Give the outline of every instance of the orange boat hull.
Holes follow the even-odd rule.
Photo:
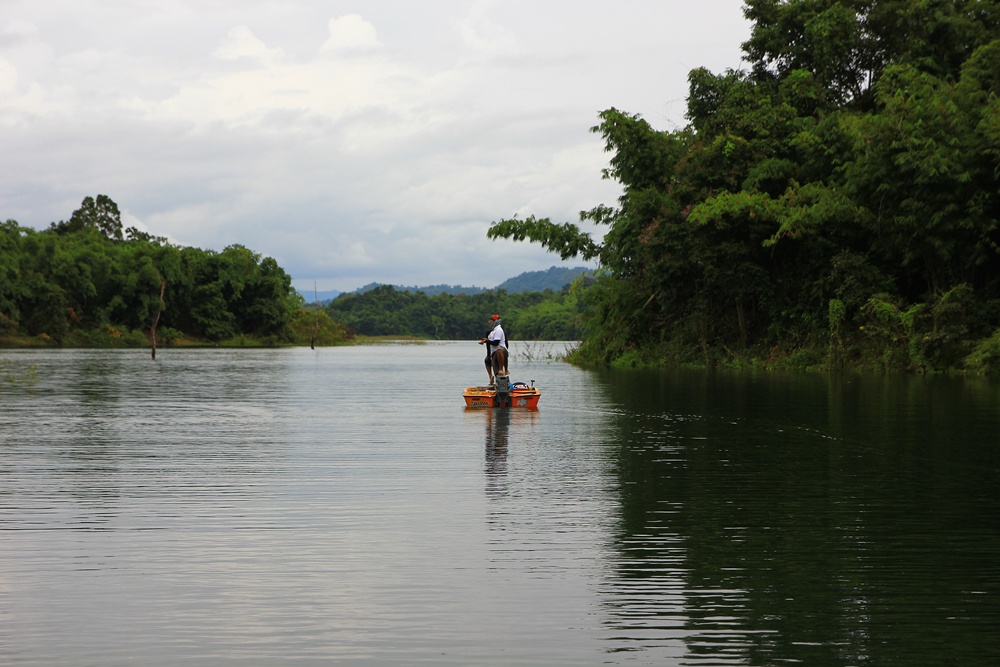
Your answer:
[[[466,388],[463,395],[467,408],[492,407],[497,407],[496,390],[490,387],[479,386]],[[512,388],[509,394],[510,398],[510,407],[519,407],[536,408],[540,397],[540,390],[533,387],[526,388],[522,387]]]

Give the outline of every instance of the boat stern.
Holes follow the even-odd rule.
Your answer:
[[[528,386],[523,383],[511,383],[508,392],[501,395],[501,400],[498,400],[498,393],[495,386],[479,386],[466,388],[462,394],[467,408],[497,407],[515,407],[536,408],[540,398],[541,391],[533,386]]]

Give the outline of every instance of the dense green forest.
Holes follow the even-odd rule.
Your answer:
[[[542,217],[500,219],[488,230],[489,237],[536,241],[565,259],[576,257],[600,263],[598,278],[561,291],[515,294],[499,289],[472,295],[410,293],[384,286],[363,294],[341,295],[325,309],[308,309],[277,262],[236,244],[220,252],[178,247],[132,228],[123,231],[117,207],[108,197],[87,198],[70,219],[38,232],[9,221],[0,225],[0,344],[144,344],[155,321],[164,341],[305,343],[318,326],[320,344],[347,336],[339,321],[359,333],[478,339],[488,313],[501,313],[513,339],[583,339],[573,359],[581,363],[674,363],[899,369],[920,372],[952,370],[1000,372],[1000,0],[746,0],[744,11],[752,26],[743,48],[746,68],[716,74],[701,68],[690,71],[686,127],[659,131],[640,116],[613,108],[603,111],[593,131],[602,137],[610,157],[604,176],[622,185],[619,200],[581,213],[581,223],[596,225],[599,235]]]
[[[212,344],[236,345],[333,344],[349,341],[357,334],[376,336],[409,336],[434,339],[477,339],[485,334],[488,314],[500,312],[509,331],[523,340],[572,340],[579,337],[582,280],[571,290],[509,293],[505,290],[489,290],[470,295],[403,291],[384,285],[365,292],[339,295],[327,308],[316,309],[291,287],[291,277],[272,259],[236,244],[220,252],[177,246],[133,228],[123,229],[118,205],[106,195],[86,198],[70,218],[41,231],[22,227],[12,219],[0,225],[0,346],[46,345],[96,347],[151,346],[154,326],[160,346]]]
[[[557,292],[551,290],[511,293],[504,290],[490,290],[473,294],[440,293],[431,295],[421,292],[401,291],[387,284],[361,293],[341,294],[325,308],[331,319],[344,325],[359,334],[371,336],[394,335],[448,340],[477,339],[489,333],[488,318],[493,313],[501,314],[505,331],[510,340],[577,340],[580,335],[580,321],[583,305],[580,295],[585,289],[585,278],[581,277],[574,283]]]
[[[118,205],[106,195],[85,198],[69,220],[56,223],[42,231],[21,227],[13,219],[0,224],[0,345],[143,346],[150,344],[154,323],[160,344],[227,343],[231,344],[332,343],[344,340],[349,333],[322,313],[305,309],[302,297],[291,288],[291,279],[273,258],[264,257],[238,244],[219,252],[176,246],[131,227],[123,231]]]
[[[599,260],[603,272],[597,284],[585,292],[584,338],[576,357],[581,363],[652,363],[751,364],[900,369],[921,372],[954,369],[988,373],[1000,368],[1000,0],[747,0],[743,11],[753,26],[743,49],[747,69],[714,74],[702,68],[689,72],[688,126],[670,131],[656,131],[642,117],[612,108],[602,112],[594,131],[602,136],[611,157],[603,176],[619,181],[624,191],[616,204],[581,212],[581,221],[605,228],[600,239],[574,224],[533,217],[499,220],[490,227],[489,237],[536,241],[560,256]]]

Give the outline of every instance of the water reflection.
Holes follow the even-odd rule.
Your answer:
[[[675,652],[683,643],[683,664],[961,664],[985,664],[1000,656],[1000,640],[982,635],[985,626],[999,623],[1000,533],[998,526],[1000,463],[994,437],[970,436],[971,432],[997,429],[995,413],[982,423],[984,395],[964,403],[947,387],[888,389],[884,383],[855,380],[843,393],[826,378],[804,377],[610,373],[604,378],[608,401],[625,409],[614,418],[622,510],[613,575],[603,589],[610,611],[611,651]],[[950,410],[927,409],[930,396],[940,391]],[[965,424],[975,412],[974,428]]]
[[[180,359],[165,355],[156,363],[141,351],[102,350],[48,353],[38,387],[8,403],[9,417],[31,426],[20,434],[39,434],[8,441],[7,458],[29,460],[38,470],[33,477],[14,476],[6,492],[33,500],[0,518],[0,526],[45,526],[84,531],[136,528],[149,529],[183,521],[184,507],[210,495],[247,487],[246,473],[264,465],[270,470],[277,470],[270,428],[273,412],[267,405],[269,398],[287,391],[284,368],[228,352],[205,355],[194,352]],[[140,521],[135,518],[136,504],[147,510]]]
[[[1000,664],[1000,460],[998,388],[979,383],[688,372],[590,372],[556,363],[537,366],[546,394],[539,410],[461,410],[454,380],[468,370],[462,344],[408,348],[165,352],[152,364],[146,352],[0,353],[39,366],[37,385],[0,385],[0,576],[5,588],[0,644],[23,665],[119,664],[124,654],[144,663],[454,665],[614,664],[723,665]],[[416,386],[423,390],[396,401],[396,389]]]
[[[509,430],[511,418],[511,409],[485,409],[484,413],[485,423],[485,433],[486,491],[487,497],[494,497],[505,495],[509,489],[507,475],[509,440]]]
[[[539,420],[538,408],[496,409],[466,408],[467,414],[474,419],[482,421],[484,433],[484,449],[486,496],[491,499],[497,499],[510,494],[512,482],[510,478],[510,453],[512,441],[530,451],[537,446],[535,429]],[[521,484],[528,481],[519,477],[515,482]],[[525,456],[526,452],[522,450],[521,455]]]

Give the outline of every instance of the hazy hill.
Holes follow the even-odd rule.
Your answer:
[[[502,289],[512,293],[551,290],[558,291],[582,274],[593,271],[585,267],[552,267],[543,271],[524,272],[497,285],[495,289]],[[396,290],[410,292],[423,292],[429,296],[445,293],[458,294],[463,293],[471,295],[480,293],[491,289],[482,287],[439,284],[421,287],[393,285]],[[321,304],[326,304],[342,293],[336,290],[319,291],[315,293],[299,290],[307,303],[312,304],[318,299]],[[370,283],[354,291],[356,293],[363,293],[379,286],[383,283]]]
[[[509,279],[498,285],[496,289],[503,289],[511,293],[534,291],[543,291],[547,288],[557,292],[584,273],[590,273],[594,271],[585,267],[575,267],[571,268],[554,266],[544,271],[526,272]]]
[[[322,291],[306,290],[298,290],[305,300],[307,304],[311,305],[318,302],[324,305],[330,302],[342,293],[340,290],[326,290]]]
[[[441,284],[436,285],[422,286],[414,286],[392,285],[392,287],[398,291],[411,292],[423,292],[429,296],[433,296],[442,293],[458,294],[462,293],[469,294],[475,294],[487,291],[488,288]],[[354,293],[363,293],[379,287],[385,283],[375,283],[373,282],[363,286],[354,291]]]

